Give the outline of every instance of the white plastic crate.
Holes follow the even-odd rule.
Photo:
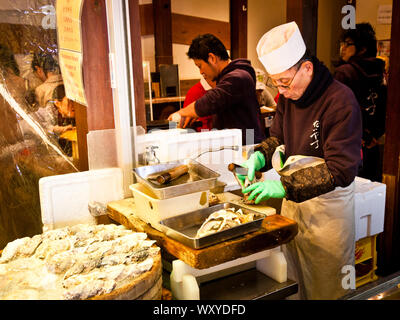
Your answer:
[[[123,189],[123,181],[122,170],[118,168],[103,169],[80,172],[44,177],[39,180],[39,190],[42,220],[44,229],[54,229],[81,223],[96,224],[96,219],[90,213],[88,207],[89,202],[96,201],[105,204],[109,202],[123,199],[124,194]]]
[[[372,236],[383,232],[384,226],[385,209],[386,189],[386,185],[378,182],[373,182],[369,180],[358,177],[355,178],[355,211],[356,241],[363,238]]]
[[[150,224],[157,230],[161,231],[159,221],[182,214],[204,208],[208,207],[208,203],[209,191],[198,192],[162,200],[158,199],[151,190],[147,188],[142,184],[138,183],[130,185],[136,208],[136,215],[142,220]]]

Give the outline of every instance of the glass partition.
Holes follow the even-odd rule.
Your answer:
[[[35,235],[42,232],[42,226],[38,180],[43,177],[77,171],[73,153],[73,143],[76,143],[75,118],[73,103],[67,99],[58,61],[57,33],[55,19],[55,0],[32,0],[26,1],[2,0],[0,6],[0,169],[0,251],[9,242],[18,238]]]

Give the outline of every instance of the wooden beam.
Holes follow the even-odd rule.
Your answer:
[[[287,22],[294,21],[297,23],[301,32],[306,45],[312,54],[316,55],[317,41],[318,12],[318,0],[287,0]]]
[[[172,13],[172,43],[190,45],[192,40],[200,34],[211,33],[220,39],[227,49],[230,49],[231,45],[230,32],[230,23],[216,20],[208,19],[185,15]]]
[[[129,17],[130,25],[131,45],[132,67],[134,86],[135,115],[136,121],[136,125],[141,126],[146,130],[146,113],[145,108],[144,89],[143,70],[142,59],[141,36],[141,28],[139,7],[138,0],[129,0]]]
[[[154,35],[154,26],[153,11],[153,7],[152,3],[148,4],[145,4],[139,5],[140,23],[141,35],[143,36],[150,35]]]
[[[111,129],[115,128],[114,121],[114,116],[112,92],[110,83],[109,60],[108,36],[105,0],[98,0],[96,1],[84,1],[82,12],[82,34],[83,56],[83,73],[85,92],[88,105],[87,108],[88,131],[96,130]]]
[[[155,49],[155,56],[156,70],[159,71],[159,64],[173,64],[172,47],[172,33],[171,10],[171,0],[153,0],[153,15],[154,27]]]
[[[230,28],[231,48],[231,59],[243,58],[247,58],[247,10],[248,6],[247,4],[247,0],[230,0],[230,22],[231,30]]]
[[[398,141],[400,134],[400,127],[398,124],[400,121],[400,113],[399,109],[400,101],[400,22],[400,1],[393,1],[392,13],[391,42],[387,105],[383,170],[383,181],[386,185],[386,199],[385,222],[384,231],[378,245],[378,268],[381,273],[386,274],[400,270],[400,254],[398,249],[400,245],[399,200],[400,194],[399,190],[400,172],[400,145]]]
[[[171,13],[171,25],[172,43],[190,45],[193,39],[200,34],[211,33],[218,37],[229,51],[231,48],[230,23],[222,21],[174,13]],[[139,6],[141,36],[145,36],[154,35],[154,29],[153,4],[143,4]]]
[[[105,0],[97,1],[85,1],[83,5],[81,18],[83,57],[83,79],[87,103],[87,107],[79,104],[75,105],[78,151],[79,155],[78,170],[85,171],[89,169],[88,160],[87,134],[89,130],[97,130],[114,128],[114,117],[112,97],[112,93],[110,85],[110,80],[108,58],[108,44]]]

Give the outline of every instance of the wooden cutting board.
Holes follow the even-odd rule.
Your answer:
[[[298,231],[297,222],[276,214],[267,216],[264,220],[261,228],[257,231],[201,249],[193,249],[175,240],[168,237],[163,233],[155,229],[135,215],[136,210],[133,198],[129,198],[123,200],[115,201],[108,203],[108,214],[110,218],[126,227],[138,232],[143,232],[147,233],[148,237],[157,241],[157,245],[161,248],[163,259],[170,261],[175,259],[179,259],[194,268],[199,269],[209,268],[217,265],[226,262],[279,246],[288,242],[294,238]]]

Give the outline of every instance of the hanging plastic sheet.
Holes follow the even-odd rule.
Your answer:
[[[68,145],[59,135],[75,127],[74,111],[66,98],[58,62],[57,34],[55,20],[55,0],[1,0],[0,5],[0,251],[9,242],[15,239],[42,233],[38,180],[42,177],[78,171],[72,159]]]

